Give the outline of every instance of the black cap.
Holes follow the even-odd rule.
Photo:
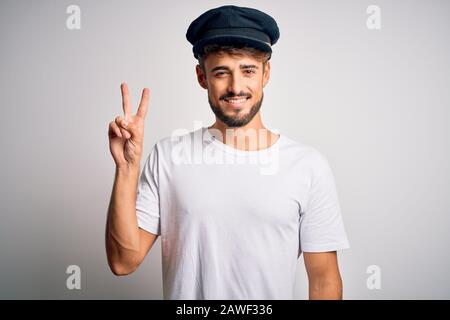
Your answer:
[[[206,11],[192,22],[189,27],[186,34],[186,38],[193,46],[194,57],[198,59],[198,55],[202,52],[204,46],[208,44],[237,45],[235,44],[245,45],[256,48],[262,51],[272,53],[271,46],[275,44],[279,38],[279,29],[275,20],[270,16],[263,12],[256,9],[231,5],[226,5]]]

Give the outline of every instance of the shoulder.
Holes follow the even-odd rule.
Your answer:
[[[284,140],[283,147],[295,161],[301,162],[303,166],[309,169],[313,174],[322,173],[330,169],[330,165],[327,156],[320,150],[316,147],[299,140],[295,140],[290,138],[286,136],[283,136]]]
[[[170,136],[166,136],[158,140],[155,144],[156,147],[162,151],[170,151],[172,148],[181,144],[190,144],[194,143],[194,139],[202,139],[202,133],[201,128],[193,131],[189,131],[186,129],[177,129],[172,132]]]
[[[201,143],[202,135],[201,129],[190,131],[183,129],[175,130],[170,134],[155,141],[151,147],[149,154],[150,155],[154,153],[160,158],[167,158],[173,155],[174,152],[178,152],[182,149],[183,150],[189,150],[194,147],[195,143]]]
[[[286,136],[283,136],[284,140],[283,147],[287,150],[301,158],[306,162],[312,166],[316,167],[320,167],[327,166],[329,163],[327,157],[321,150],[316,147],[299,140],[295,140],[290,138]]]

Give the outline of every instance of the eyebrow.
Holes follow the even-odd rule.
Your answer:
[[[258,66],[249,64],[241,64],[240,67],[240,69],[258,69]],[[223,65],[221,66],[217,66],[210,70],[210,72],[213,72],[219,70],[225,70],[229,71],[231,69],[228,67]]]

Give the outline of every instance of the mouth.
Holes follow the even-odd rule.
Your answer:
[[[227,104],[228,105],[233,108],[237,108],[242,107],[249,98],[250,97],[241,97],[237,98],[234,98],[224,99]]]

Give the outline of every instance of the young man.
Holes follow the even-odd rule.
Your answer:
[[[262,123],[260,109],[263,99],[263,88],[269,82],[272,45],[279,39],[279,32],[275,19],[256,9],[232,6],[224,6],[207,11],[192,22],[186,36],[193,45],[194,56],[200,61],[196,68],[199,85],[207,91],[209,104],[216,117],[215,124],[175,137],[167,137],[157,142],[152,149],[140,174],[145,118],[147,111],[149,90],[144,88],[137,115],[132,115],[127,85],[122,84],[123,107],[125,115],[117,117],[109,126],[110,149],[116,164],[116,174],[108,214],[106,233],[106,243],[108,262],[114,274],[123,275],[131,273],[139,266],[159,235],[162,243],[163,285],[165,299],[293,299],[296,265],[302,251],[308,276],[310,299],[342,299],[342,283],[338,266],[336,251],[349,247],[341,215],[333,174],[325,157],[316,149],[269,130]]]

